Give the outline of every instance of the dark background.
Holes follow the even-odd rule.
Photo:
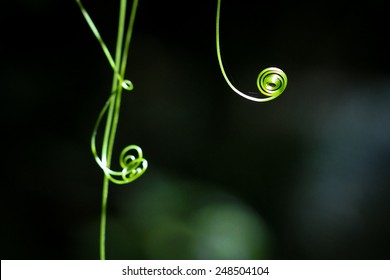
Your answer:
[[[289,84],[284,94],[274,101],[262,104],[249,101],[237,95],[227,86],[219,70],[215,48],[215,23],[216,1],[140,1],[126,76],[135,84],[135,91],[124,96],[116,144],[117,152],[130,143],[140,145],[150,166],[142,177],[129,185],[110,187],[107,241],[107,257],[115,259],[390,259],[390,174],[390,66],[388,33],[389,23],[386,2],[309,1],[294,3],[283,1],[222,1],[221,36],[222,53],[227,72],[235,85],[243,91],[255,91],[258,72],[269,66],[278,66],[288,74]],[[74,1],[20,0],[9,3],[1,9],[1,125],[2,129],[1,232],[1,259],[98,259],[98,239],[102,175],[90,152],[89,141],[95,121],[110,91],[112,70]],[[119,1],[96,1],[84,0],[84,4],[110,48],[114,49]]]

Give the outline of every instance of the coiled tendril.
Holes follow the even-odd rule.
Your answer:
[[[220,47],[220,40],[219,29],[221,2],[221,0],[218,0],[216,22],[216,41],[217,55],[221,71],[227,83],[231,89],[241,96],[249,100],[257,102],[266,102],[274,99],[283,93],[287,86],[287,77],[285,73],[280,69],[275,67],[270,67],[262,70],[258,76],[257,81],[257,86],[260,92],[267,97],[263,98],[259,98],[247,95],[236,88],[231,82],[227,76],[222,61]]]
[[[146,170],[148,166],[147,160],[143,158],[143,154],[142,150],[139,146],[133,145],[126,146],[122,151],[119,158],[119,163],[123,171],[114,171],[108,167],[108,163],[106,158],[101,159],[97,152],[96,146],[96,142],[97,132],[103,117],[106,114],[111,102],[113,102],[115,98],[111,97],[103,108],[99,115],[95,125],[91,139],[91,149],[95,159],[98,164],[102,169],[106,177],[112,182],[118,184],[125,184],[129,183],[133,181],[142,175]]]
[[[117,45],[116,59],[117,63],[115,62],[95,25],[86,10],[83,6],[80,0],[76,0],[84,17],[93,33],[99,42],[106,57],[110,65],[114,72],[114,78],[118,81],[113,83],[113,90],[108,100],[99,115],[94,128],[91,139],[91,150],[96,161],[104,172],[106,178],[112,182],[118,184],[126,184],[132,182],[143,174],[146,170],[148,165],[147,161],[143,157],[142,149],[138,146],[134,145],[130,145],[124,148],[120,154],[119,163],[122,169],[121,171],[115,171],[110,169],[111,161],[111,156],[116,129],[119,117],[119,112],[122,90],[131,91],[135,88],[131,81],[123,78],[125,71],[128,51],[134,22],[136,6],[138,1],[133,1],[133,7],[125,42],[122,50],[123,29],[120,27]],[[107,112],[107,121],[102,150],[102,157],[99,157],[96,147],[96,142],[97,132],[103,117]],[[126,7],[126,1],[121,1],[121,17],[123,23]]]

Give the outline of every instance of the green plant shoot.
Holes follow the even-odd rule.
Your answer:
[[[129,183],[141,176],[146,171],[148,164],[144,158],[141,148],[135,145],[130,145],[124,148],[120,154],[119,163],[122,169],[121,171],[116,171],[111,169],[112,156],[119,117],[122,94],[123,90],[132,91],[134,87],[131,81],[124,78],[126,70],[129,48],[133,32],[134,23],[138,4],[138,0],[133,0],[129,21],[126,31],[125,28],[127,0],[120,0],[120,6],[115,58],[113,58],[91,18],[82,4],[80,0],[76,0],[85,19],[93,33],[97,39],[113,71],[113,78],[111,92],[107,101],[100,113],[97,119],[91,138],[91,149],[96,162],[100,166],[104,173],[101,217],[99,249],[100,247],[100,259],[106,259],[105,241],[106,237],[107,203],[108,198],[109,182],[121,185]],[[101,150],[101,156],[97,153],[96,142],[97,133],[101,122],[104,116],[106,116],[106,122]]]
[[[241,96],[249,100],[257,102],[266,102],[274,99],[281,95],[285,89],[287,85],[287,77],[285,73],[280,69],[275,67],[270,67],[262,70],[258,76],[257,81],[257,86],[259,90],[262,94],[267,97],[259,98],[251,96],[242,92],[235,87],[229,79],[225,71],[222,61],[220,46],[220,20],[221,0],[218,0],[217,6],[216,27],[216,43],[217,55],[220,67],[222,74],[230,88],[235,92]]]

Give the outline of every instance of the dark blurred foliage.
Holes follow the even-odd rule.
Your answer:
[[[135,85],[134,92],[124,96],[116,145],[117,151],[129,144],[140,144],[150,165],[148,172],[129,186],[111,186],[109,200],[107,254],[112,259],[386,259],[390,258],[390,172],[390,67],[388,31],[389,21],[385,1],[362,2],[328,1],[295,2],[283,1],[222,1],[221,44],[227,72],[237,87],[245,91],[254,91],[258,71],[269,66],[278,66],[287,72],[289,83],[286,92],[276,100],[263,104],[247,101],[230,90],[222,78],[215,53],[215,1],[140,1],[127,76]],[[98,257],[98,238],[102,173],[94,162],[89,146],[90,135],[97,116],[109,93],[112,75],[109,65],[74,1],[10,1],[0,11],[2,41],[1,82],[2,169],[1,198],[2,202],[1,259],[94,259]],[[83,1],[109,46],[115,45],[118,1],[85,1]]]

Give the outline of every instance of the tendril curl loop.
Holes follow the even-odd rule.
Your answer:
[[[113,96],[109,98],[99,115],[94,128],[91,139],[91,149],[96,162],[100,166],[104,173],[107,178],[112,182],[120,185],[129,183],[135,180],[141,176],[146,170],[148,166],[147,159],[143,158],[143,154],[142,150],[139,146],[135,145],[130,145],[125,147],[122,151],[119,158],[119,163],[122,169],[121,171],[115,171],[111,169],[108,165],[107,161],[104,157],[103,159],[98,155],[96,147],[96,142],[97,132],[102,119],[107,112],[107,111],[111,103],[115,101]]]
[[[269,67],[260,72],[260,73],[257,79],[257,86],[260,92],[265,95],[268,96],[276,98],[278,96],[284,91],[287,85],[287,77],[285,73],[280,69],[275,67]]]
[[[244,93],[237,89],[232,83],[229,79],[226,73],[223,65],[220,47],[220,18],[221,0],[218,0],[217,8],[216,25],[216,44],[217,54],[218,60],[222,74],[230,88],[238,94],[243,97],[249,100],[257,102],[266,102],[272,100],[276,98],[283,93],[287,86],[287,76],[281,69],[274,67],[270,67],[263,70],[259,73],[257,80],[257,86],[259,90],[262,94],[266,96],[261,98],[251,96]]]

